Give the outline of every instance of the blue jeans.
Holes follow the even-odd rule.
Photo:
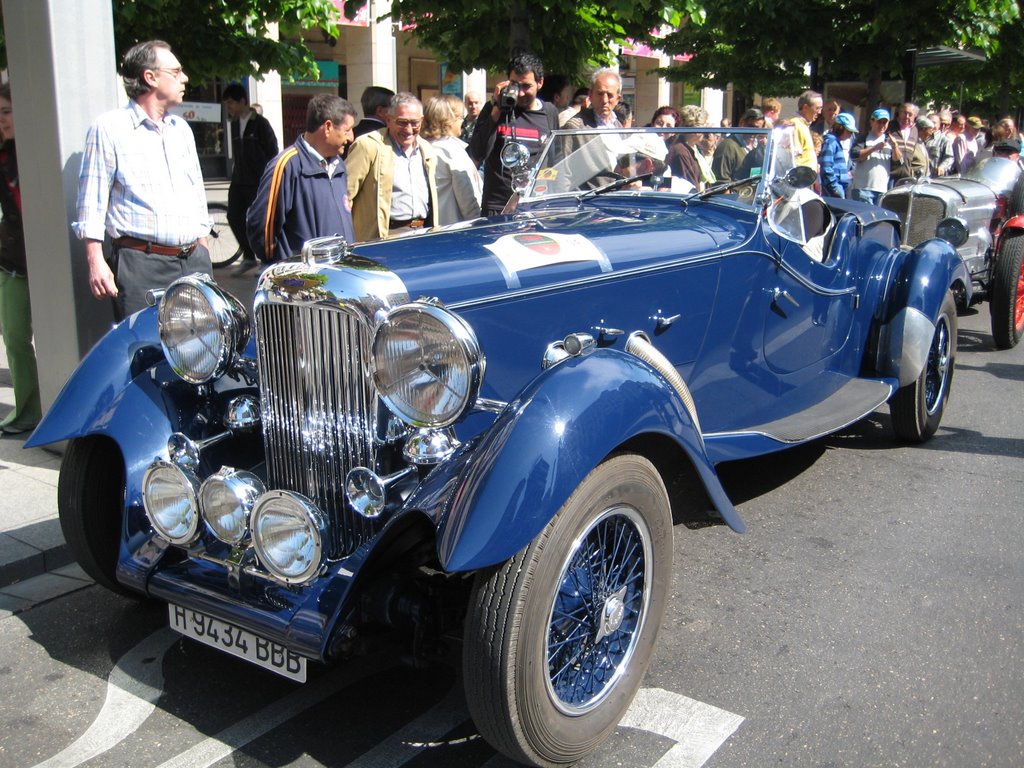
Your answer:
[[[876,191],[865,189],[854,189],[852,192],[852,199],[874,205],[878,205],[882,193]]]

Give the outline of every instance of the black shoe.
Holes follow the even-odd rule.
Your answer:
[[[259,267],[259,262],[254,258],[243,258],[236,269],[234,274],[239,275],[243,275],[247,273],[251,270]]]

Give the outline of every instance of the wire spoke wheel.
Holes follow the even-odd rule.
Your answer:
[[[957,339],[957,322],[955,300],[948,290],[937,318],[924,368],[916,380],[900,388],[890,401],[890,409],[894,431],[901,440],[920,443],[928,439],[937,431],[950,395],[955,367]]]
[[[598,705],[627,664],[634,651],[637,637],[646,616],[650,587],[651,547],[646,526],[636,510],[623,507],[607,510],[577,542],[564,568],[552,607],[548,633],[548,690],[556,707],[569,714],[581,714]]]
[[[533,765],[556,766],[574,763],[597,749],[617,725],[639,687],[648,666],[667,599],[672,559],[672,526],[670,504],[661,477],[648,459],[623,453],[610,458],[589,473],[549,523],[525,549],[505,563],[477,574],[466,622],[463,667],[467,703],[477,727],[490,744],[513,760]]]
[[[227,206],[221,203],[210,203],[207,209],[214,224],[207,239],[212,266],[216,268],[227,266],[236,261],[242,253],[242,248],[230,227],[227,216]]]

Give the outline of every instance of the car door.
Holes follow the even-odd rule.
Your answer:
[[[769,211],[768,226],[764,229],[767,248],[776,255],[776,267],[764,273],[766,284],[762,287],[768,297],[763,342],[765,364],[775,373],[783,376],[821,363],[843,348],[850,334],[855,314],[856,300],[853,270],[849,269],[848,249],[843,247],[851,221],[838,222],[820,199],[810,193],[801,205],[806,210],[818,207],[818,216],[823,211],[824,223],[814,223],[809,229],[806,214],[798,227],[787,226]]]

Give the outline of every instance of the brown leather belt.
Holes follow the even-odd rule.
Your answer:
[[[415,218],[417,219],[403,220],[391,220],[389,223],[389,229],[395,229],[408,227],[409,228],[416,229],[425,227],[427,223],[425,218]]]
[[[184,259],[190,255],[197,245],[197,240],[181,246],[171,246],[163,245],[128,236],[123,236],[113,240],[113,245],[118,248],[125,248],[150,253]]]

